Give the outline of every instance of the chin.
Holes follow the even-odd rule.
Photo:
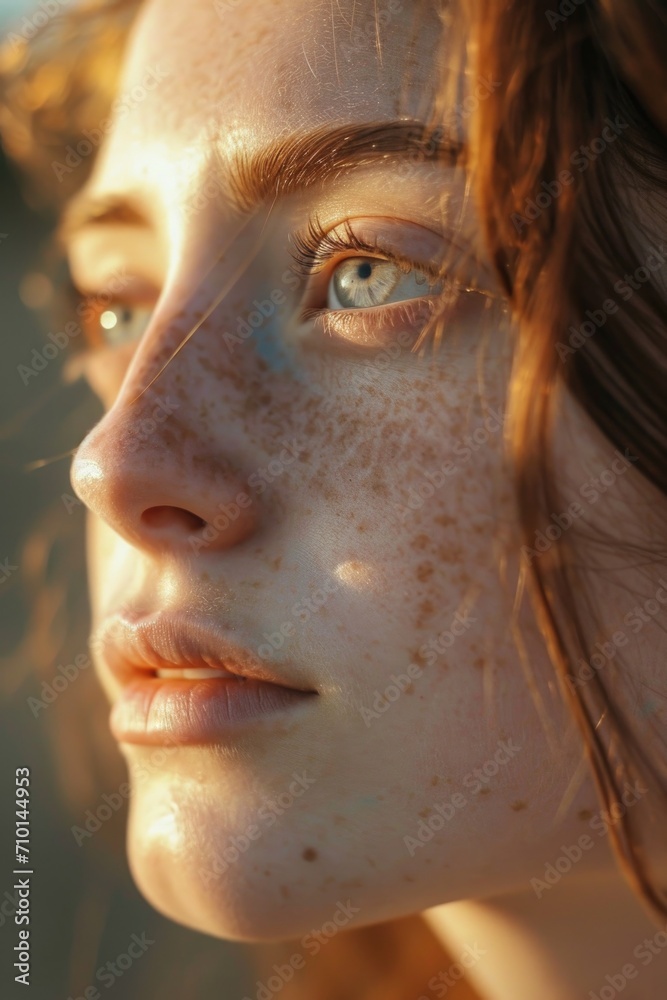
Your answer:
[[[291,931],[293,915],[285,909],[285,899],[278,905],[271,892],[263,892],[257,874],[261,878],[262,870],[250,877],[243,870],[229,871],[219,875],[210,872],[210,867],[194,844],[188,854],[175,854],[161,842],[130,831],[128,842],[128,855],[131,872],[139,891],[154,908],[168,918],[194,930],[220,938],[242,942],[274,941],[297,935],[301,927],[297,926]]]
[[[228,844],[234,836],[227,817],[225,823],[215,821],[218,810],[188,809],[178,804],[162,790],[141,789],[134,794],[130,811],[127,846],[130,869],[138,889],[153,907],[167,917],[192,929],[224,939],[251,942],[275,940],[288,936],[285,903],[275,885],[276,866],[265,850],[256,850],[249,856],[240,853],[234,863],[226,864],[220,853],[219,844]]]
[[[246,894],[239,895],[238,888],[227,884],[223,878],[212,888],[204,885],[198,872],[195,858],[187,863],[181,859],[175,871],[176,862],[158,850],[146,849],[145,845],[138,845],[131,842],[129,848],[130,868],[137,888],[152,907],[167,918],[192,930],[225,940],[250,943],[277,940],[285,936],[278,917],[273,918]]]
[[[177,923],[222,939],[254,943],[300,938],[331,920],[339,901],[345,904],[350,894],[331,870],[321,871],[319,866],[303,862],[294,846],[300,844],[299,830],[290,826],[250,843],[242,832],[248,830],[244,810],[224,809],[222,803],[227,797],[221,791],[199,785],[199,798],[179,795],[179,789],[162,782],[150,783],[133,791],[128,828],[128,857],[132,875],[140,892],[155,909]],[[357,923],[353,916],[346,915],[339,928]],[[230,847],[234,843],[241,848],[234,854]]]

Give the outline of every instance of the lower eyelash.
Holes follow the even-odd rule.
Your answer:
[[[332,310],[320,308],[313,308],[305,310],[302,316],[303,322],[310,322],[319,327],[319,332],[339,341],[345,341],[348,348],[355,345],[362,349],[362,341],[366,339],[381,348],[393,332],[409,330],[418,338],[435,314],[437,307],[434,298],[422,297],[359,310]]]

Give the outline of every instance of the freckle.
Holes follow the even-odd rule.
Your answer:
[[[303,850],[302,854],[302,858],[306,861],[310,862],[316,860],[317,856],[318,858],[317,852],[313,847],[308,847]]]
[[[431,780],[431,785],[434,786],[438,785],[440,780],[438,775],[434,775]]]
[[[439,560],[446,563],[459,566],[466,564],[466,559],[460,546],[454,545],[439,545],[436,551],[436,554]]]
[[[592,810],[588,809],[583,809],[578,812],[578,818],[583,821],[587,821],[591,818],[593,814]]]
[[[272,568],[276,570],[280,570],[282,562],[282,557],[278,556],[278,557],[274,559],[271,563]]]
[[[407,874],[403,876],[403,880],[407,882],[413,882],[415,881],[414,877]]]
[[[287,885],[281,885],[280,888],[281,895],[286,899],[290,898],[291,892]]]
[[[378,867],[377,866],[375,861],[370,857],[366,856],[365,859],[370,866],[374,868]]]
[[[264,870],[263,874],[265,875],[263,876],[271,876],[271,871],[269,870]]]
[[[416,623],[416,627],[419,629],[424,627],[426,620],[434,615],[435,609],[432,601],[427,599],[422,601],[418,607],[419,617]]]
[[[418,815],[423,818],[425,818],[429,816],[429,815],[432,811],[430,807],[427,807],[419,811]]]
[[[513,802],[510,807],[514,811],[521,811],[527,807],[527,803],[518,799],[517,801]]]
[[[366,523],[362,523],[357,526],[357,531],[361,533],[365,533],[368,529]]]
[[[434,565],[430,562],[426,561],[418,565],[416,572],[416,576],[419,581],[423,583],[429,580],[432,576],[434,572]]]
[[[484,669],[485,665],[485,661],[482,657],[478,657],[473,661],[473,665],[477,668],[480,669]]]
[[[414,549],[418,550],[422,550],[426,548],[430,542],[428,535],[422,533],[416,536],[412,544]]]
[[[436,521],[434,522],[443,527],[447,527],[451,525],[455,524],[455,519],[449,516],[444,514],[440,514],[433,519]]]
[[[403,693],[407,695],[412,695],[414,692],[414,686],[411,681],[403,690]]]
[[[343,825],[347,823],[347,820],[345,816],[339,815],[335,815],[334,818],[334,825]]]
[[[491,793],[491,789],[487,787],[481,789],[478,793],[480,796],[484,795],[488,795]]]

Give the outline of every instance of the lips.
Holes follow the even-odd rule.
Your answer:
[[[178,745],[214,744],[232,741],[250,728],[276,720],[312,699],[316,692],[295,676],[294,668],[284,664],[270,665],[259,659],[246,648],[233,642],[228,633],[215,624],[192,616],[162,612],[157,614],[134,618],[119,615],[109,618],[96,633],[91,644],[116,683],[118,693],[112,708],[110,723],[113,734],[119,741],[139,744]]]

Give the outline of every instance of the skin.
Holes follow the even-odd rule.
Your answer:
[[[511,628],[517,565],[516,518],[500,426],[509,382],[511,347],[501,303],[470,292],[430,361],[404,347],[388,366],[377,360],[396,332],[378,311],[366,322],[363,346],[330,336],[300,315],[309,282],[285,283],[290,234],[317,215],[325,230],[348,219],[387,220],[405,253],[414,253],[423,237],[451,239],[456,218],[464,219],[456,241],[469,261],[461,278],[497,295],[479,247],[479,228],[470,206],[461,211],[463,177],[444,163],[416,162],[405,176],[394,161],[348,170],[323,184],[249,213],[224,190],[236,150],[250,156],[281,135],[312,130],[326,122],[363,123],[426,115],[438,75],[435,15],[425,10],[417,30],[407,12],[388,9],[379,42],[357,10],[363,35],[346,51],[354,5],[262,0],[216,9],[206,0],[179,5],[153,0],[143,6],[127,54],[122,90],[129,91],[157,64],[165,77],[109,131],[87,189],[89,195],[132,197],[147,224],[89,226],[73,237],[70,256],[75,282],[88,293],[106,287],[120,266],[130,277],[124,296],[149,307],[138,338],[87,358],[87,376],[105,404],[105,414],[80,445],[72,468],[73,487],[89,508],[89,556],[94,629],[121,607],[203,609],[238,635],[254,653],[286,622],[296,627],[273,658],[288,679],[319,694],[295,714],[259,722],[215,746],[170,748],[156,763],[155,748],[122,744],[133,780],[128,853],[137,884],[152,903],[175,920],[219,937],[250,940],[298,937],[332,919],[340,902],[351,904],[346,929],[426,910],[455,954],[476,937],[492,944],[472,974],[489,998],[565,1000],[602,985],[621,951],[656,930],[624,889],[603,836],[558,886],[538,901],[530,882],[585,832],[599,807],[573,722],[559,695],[545,645],[525,601],[517,616],[535,687],[531,692]],[[609,467],[615,456],[571,402],[563,401],[563,511],[589,477]],[[285,441],[298,441],[298,454],[212,543],[194,554],[189,542],[194,514],[208,523],[283,451]],[[604,910],[609,946],[582,956],[574,948],[592,919],[581,907],[594,887],[613,901]],[[631,469],[615,486],[614,503],[587,504],[581,524],[627,517],[638,497]],[[277,288],[287,298],[254,336],[231,348],[222,338]],[[594,594],[605,610],[603,634],[637,602],[601,575]],[[259,818],[264,802],[286,792],[296,771],[314,780],[270,826]],[[458,793],[456,812],[428,842],[410,850],[405,841]],[[660,658],[656,624],[646,623],[641,658],[632,642],[625,652],[651,670]],[[216,858],[254,823],[262,832],[223,872]],[[423,646],[451,627],[457,616],[468,624],[431,663]],[[456,470],[421,504],[413,491],[449,459]],[[394,702],[373,701],[412,663],[420,672]],[[325,583],[332,592],[303,622],[295,614]],[[223,179],[201,210],[190,210],[196,193],[217,175]],[[174,359],[163,366],[222,290],[220,302]],[[642,990],[665,974],[658,957],[639,980]],[[158,400],[169,400],[169,417],[145,432]],[[112,701],[118,695],[107,665],[97,656],[99,675]],[[553,932],[554,898],[565,908],[567,931]],[[508,579],[500,580],[498,554],[509,548]],[[478,430],[480,442],[462,459],[462,441]],[[319,278],[321,292],[344,253]],[[516,748],[494,768],[500,746]]]

